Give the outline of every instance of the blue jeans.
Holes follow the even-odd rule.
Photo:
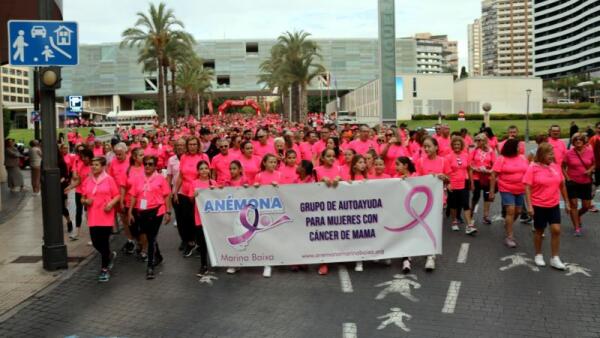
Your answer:
[[[500,192],[502,205],[504,206],[508,206],[523,207],[524,205],[524,194],[514,194],[507,192]]]

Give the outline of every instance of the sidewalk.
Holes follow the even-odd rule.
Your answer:
[[[41,197],[32,195],[30,186],[27,192],[13,194],[9,199],[3,199],[3,210],[0,214],[0,262],[0,317],[8,311],[45,288],[69,271],[67,270],[48,272],[43,269],[41,255],[43,231]],[[88,245],[89,237],[88,229],[83,225],[80,239],[76,241],[70,241],[65,233],[65,241],[69,258],[69,269],[74,268],[84,259],[94,252],[93,246]],[[73,199],[71,196],[69,209],[74,220],[74,207]],[[24,170],[24,176],[30,174]]]

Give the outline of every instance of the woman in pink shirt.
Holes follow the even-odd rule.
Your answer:
[[[484,203],[483,214],[483,222],[488,225],[492,223],[489,216],[491,202],[489,198],[490,188],[490,178],[492,166],[496,159],[496,153],[488,144],[488,139],[484,132],[476,135],[474,140],[476,147],[470,154],[469,159],[472,173],[473,187],[473,194],[471,202],[471,208],[474,210],[479,201],[482,190],[483,192]]]
[[[406,149],[402,144],[402,140],[394,136],[394,130],[387,130],[385,136],[387,141],[381,148],[381,155],[384,159],[385,163],[385,173],[392,176],[395,172],[395,160],[400,157],[409,155]]]
[[[198,245],[201,261],[201,266],[199,272],[195,275],[201,277],[209,273],[208,258],[208,253],[206,239],[203,230],[202,223],[198,209],[194,203],[193,209],[194,221],[195,241]],[[191,182],[192,198],[195,198],[202,190],[209,189],[214,189],[216,185],[216,182],[210,179],[210,170],[208,162],[209,161],[201,160],[197,163],[197,177]]]
[[[76,228],[75,233],[68,234],[71,240],[77,240],[80,234],[80,230],[82,222],[83,209],[84,205],[81,201],[83,194],[83,187],[91,172],[91,162],[94,157],[92,151],[84,148],[79,153],[79,157],[74,167],[71,183],[64,191],[67,193],[75,187],[75,196],[76,214],[75,218],[76,222]]]
[[[143,162],[144,154],[142,148],[136,148],[131,151],[131,155],[129,159],[129,167],[127,168],[125,186],[121,188],[121,199],[123,202],[124,210],[128,210],[131,205],[131,187],[136,181],[138,179],[144,176],[144,171]],[[141,224],[138,222],[131,223],[127,221],[129,227],[129,231],[132,241],[125,244],[124,251],[128,254],[132,254],[136,249],[133,240],[137,240],[137,253],[142,260],[146,260],[147,256],[146,250],[147,248],[146,236],[141,232],[140,228]],[[120,184],[119,179],[116,184]],[[127,216],[126,220],[130,220]]]
[[[349,178],[350,166],[352,159],[356,154],[356,152],[352,149],[345,149],[343,153],[343,160],[340,164],[339,168],[342,173],[342,178],[347,179],[348,176]]]
[[[367,163],[365,157],[357,153],[352,160],[351,165],[350,178],[348,181],[350,184],[353,181],[363,181],[367,180],[368,176]],[[363,262],[358,260],[355,264],[355,271],[360,272],[364,271]]]
[[[269,134],[267,129],[263,128],[259,128],[256,133],[255,140],[253,143],[254,147],[254,154],[262,158],[262,157],[268,153],[274,153],[274,144],[271,142],[269,142]]]
[[[505,245],[511,248],[515,248],[517,244],[514,239],[513,230],[513,226],[515,215],[519,215],[523,206],[525,189],[522,180],[525,173],[529,165],[527,160],[524,156],[519,154],[519,139],[512,138],[507,140],[502,148],[501,155],[493,165],[490,183],[490,201],[494,199],[496,180],[498,183],[498,191],[501,193],[502,205],[506,210],[505,223],[505,231],[506,237],[504,241]]]
[[[179,204],[180,210],[183,216],[182,230],[187,244],[183,251],[183,257],[189,257],[193,254],[193,250],[197,248],[195,240],[196,234],[194,218],[193,219],[195,205],[193,181],[197,179],[198,175],[198,164],[202,161],[209,162],[207,154],[199,152],[200,140],[194,136],[188,138],[186,144],[187,153],[180,157],[179,171],[179,175],[176,182],[174,191],[178,191],[178,195],[174,195],[174,202]]]
[[[278,165],[277,157],[272,154],[266,154],[263,159],[261,163],[261,172],[256,175],[254,184],[257,189],[261,185],[269,185],[278,186],[282,181],[282,174],[278,171],[276,169]],[[265,266],[263,272],[263,277],[267,278],[271,277],[272,270],[271,266]]]
[[[105,173],[106,159],[102,157],[94,157],[91,163],[91,176],[83,183],[81,203],[87,207],[87,223],[90,231],[90,235],[93,246],[101,255],[101,270],[98,280],[101,282],[107,282],[110,278],[110,272],[116,256],[116,251],[111,253],[109,240],[111,235],[115,220],[115,207],[119,201],[120,197],[119,191],[114,179]]]
[[[433,175],[437,177],[445,183],[449,183],[450,166],[449,162],[444,157],[438,156],[438,145],[437,140],[430,136],[427,136],[423,138],[422,144],[425,155],[415,160],[415,167],[417,176]],[[435,268],[435,256],[433,255],[427,257],[425,268],[428,271],[433,271]]]
[[[305,184],[314,183],[315,181],[314,171],[314,167],[311,161],[306,160],[302,160],[296,169],[296,172],[298,176],[296,182],[294,183],[301,184]]]
[[[130,191],[131,195],[131,204],[128,210],[128,217],[130,222],[136,221],[140,226],[140,231],[146,235],[148,250],[148,258],[146,274],[146,279],[154,279],[154,267],[160,264],[163,259],[156,240],[159,230],[164,218],[165,223],[169,223],[171,219],[170,187],[164,176],[156,172],[158,161],[157,156],[145,156],[143,160],[144,168],[144,176],[139,178],[133,183]]]
[[[572,136],[571,143],[572,147],[568,150],[562,163],[564,175],[566,179],[566,188],[568,193],[570,206],[571,210],[570,214],[572,223],[574,227],[574,233],[577,237],[582,235],[581,225],[581,218],[591,207],[592,203],[592,176],[596,166],[593,149],[587,146],[585,133],[576,133]],[[582,207],[578,211],[578,200],[582,200]]]
[[[296,151],[292,149],[287,149],[283,163],[280,163],[278,171],[282,174],[282,179],[281,184],[291,184],[295,183],[298,177],[296,170],[297,168],[296,164],[297,162],[297,155]]]
[[[242,155],[238,159],[242,165],[244,171],[243,174],[247,180],[249,184],[254,184],[254,180],[256,175],[260,170],[261,158],[254,154],[254,146],[252,142],[248,141],[244,141],[241,145]]]
[[[367,172],[371,177],[374,173],[374,159],[378,156],[376,151],[372,149],[369,149],[364,155],[365,162],[366,164]]]
[[[391,176],[385,172],[386,170],[386,166],[384,158],[381,156],[376,156],[374,160],[374,166],[373,164],[374,171],[373,175],[368,176],[371,179],[384,179],[391,178]]]
[[[243,168],[239,160],[233,160],[229,166],[230,176],[229,180],[225,184],[225,186],[232,187],[246,187],[249,185],[246,179],[243,175]]]
[[[561,169],[555,162],[553,147],[548,143],[542,143],[538,148],[533,163],[529,165],[522,182],[525,186],[528,210],[533,219],[535,231],[534,237],[535,259],[535,264],[542,267],[546,265],[542,253],[542,237],[545,229],[549,224],[551,231],[551,258],[550,263],[552,267],[561,270],[565,270],[565,266],[559,258],[560,234],[561,221],[560,216],[560,208],[559,203],[561,193],[566,202],[568,198]],[[568,213],[570,208],[568,203],[565,207]]]
[[[451,146],[452,152],[445,156],[450,166],[448,193],[448,209],[449,207],[452,220],[452,231],[459,231],[459,223],[457,219],[461,209],[464,211],[464,217],[466,221],[465,233],[468,235],[473,235],[477,232],[477,228],[475,227],[470,208],[469,191],[474,189],[470,165],[469,156],[465,149],[465,144],[462,136],[454,136],[451,140]]]

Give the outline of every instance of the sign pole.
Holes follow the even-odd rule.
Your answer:
[[[38,117],[40,113],[39,80],[39,67],[34,67],[33,78],[34,101],[34,110],[38,115]],[[34,119],[34,138],[38,140],[40,140],[40,125],[39,118]]]
[[[48,84],[43,70],[39,75],[40,81],[40,111],[42,123],[42,161],[43,165],[41,178],[42,182],[43,244],[42,248],[43,268],[49,271],[68,268],[67,251],[64,241],[62,215],[63,202],[60,181],[60,171],[58,167],[58,151],[57,147],[55,91],[56,87],[41,85],[41,81]],[[39,0],[39,12],[42,19],[50,19],[51,0]],[[60,68],[56,68],[57,72],[55,80],[60,82]]]

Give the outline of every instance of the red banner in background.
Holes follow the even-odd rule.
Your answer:
[[[228,108],[233,107],[242,107],[249,106],[253,108],[259,116],[261,115],[261,111],[260,107],[256,101],[251,99],[247,99],[245,100],[227,100],[222,103],[218,108],[219,114],[222,115]]]

